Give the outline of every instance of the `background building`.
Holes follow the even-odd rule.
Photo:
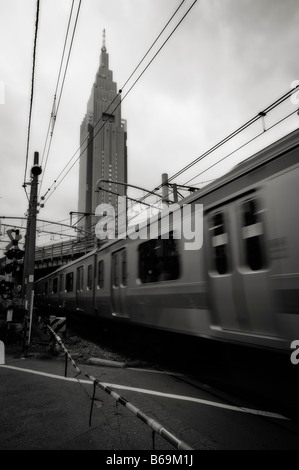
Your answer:
[[[109,67],[109,56],[106,49],[104,30],[103,37],[103,43],[101,50],[99,67],[87,106],[87,111],[80,128],[80,139],[81,151],[79,173],[78,221],[77,226],[83,236],[95,234],[95,226],[99,219],[93,215],[97,206],[102,203],[108,203],[114,206],[117,217],[117,195],[126,195],[126,186],[114,182],[127,183],[127,136],[126,121],[121,118],[121,97],[117,90],[117,85],[113,80],[113,74]],[[112,182],[101,184],[103,190],[98,192],[97,183],[101,178]]]

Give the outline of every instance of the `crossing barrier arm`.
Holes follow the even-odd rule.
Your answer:
[[[193,450],[192,448],[181,440],[180,440],[166,429],[157,421],[149,417],[143,412],[134,405],[118,394],[114,391],[108,386],[102,383],[98,380],[85,372],[85,376],[89,378],[94,384],[94,389],[93,398],[94,400],[95,390],[95,385],[99,386],[103,390],[115,399],[119,403],[125,407],[146,424],[155,432],[159,434],[166,440],[179,450]],[[91,413],[90,415],[90,426],[91,424]],[[92,401],[92,405],[93,407],[93,400]]]
[[[89,422],[89,426],[91,426],[91,419],[96,386],[100,388],[108,394],[118,403],[122,405],[130,411],[137,417],[146,424],[153,430],[153,437],[155,432],[157,433],[166,440],[179,450],[194,450],[194,449],[171,433],[157,421],[149,417],[143,412],[134,405],[118,394],[107,385],[101,382],[97,379],[90,375],[86,373],[84,375],[92,381],[94,386],[91,406]],[[66,360],[68,357],[79,374],[82,372],[65,347],[61,339],[49,325],[46,325],[49,330],[54,336],[57,342],[64,351],[66,355]],[[66,369],[65,371],[65,377],[66,375]]]

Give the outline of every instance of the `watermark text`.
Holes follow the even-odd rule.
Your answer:
[[[142,221],[137,223],[134,227],[127,229],[126,196],[118,196],[117,215],[114,207],[110,204],[103,203],[96,207],[95,213],[100,219],[97,223],[95,229],[95,234],[97,238],[101,240],[108,239],[120,239],[129,238],[133,240],[140,239],[150,239],[157,238],[168,239],[171,233],[172,239],[184,239],[184,249],[189,250],[197,250],[201,248],[203,243],[203,204],[185,204],[182,206],[176,203],[166,208],[158,215],[147,220],[147,222]]]
[[[291,354],[290,359],[292,364],[295,365],[299,364],[299,340],[293,340],[290,346],[291,349],[295,349],[294,350]]]

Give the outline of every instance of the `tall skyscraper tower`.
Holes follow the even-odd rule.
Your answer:
[[[78,228],[83,235],[94,235],[98,218],[94,217],[95,209],[99,204],[108,203],[114,207],[117,217],[117,195],[126,195],[126,186],[114,182],[127,183],[127,147],[126,143],[127,137],[126,121],[121,118],[121,98],[117,90],[117,85],[113,80],[113,75],[109,67],[109,58],[105,43],[105,31],[104,29],[99,66],[87,105],[87,111],[80,128],[80,146],[81,153],[79,167]],[[103,189],[99,192],[96,184],[101,179],[112,181],[101,185]]]

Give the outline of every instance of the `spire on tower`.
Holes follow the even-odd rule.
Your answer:
[[[106,52],[105,37],[105,28],[103,31],[103,42],[101,50],[102,52]]]

